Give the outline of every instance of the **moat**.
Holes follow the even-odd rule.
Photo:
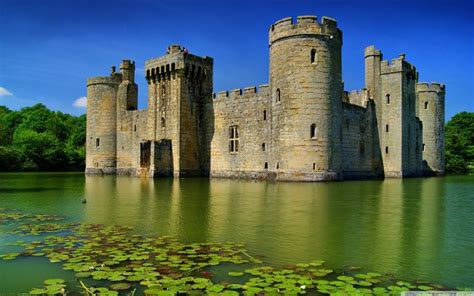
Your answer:
[[[326,260],[327,265],[335,269],[350,266],[358,266],[370,271],[393,274],[398,278],[408,280],[422,280],[451,287],[474,287],[474,259],[472,255],[474,243],[474,176],[451,176],[434,178],[390,179],[382,181],[362,181],[322,183],[274,183],[196,178],[143,180],[138,178],[85,176],[81,173],[0,174],[0,208],[15,209],[23,212],[60,215],[67,217],[65,222],[112,224],[132,226],[138,234],[159,236],[170,235],[185,243],[202,242],[243,242],[249,253],[259,256],[269,265],[278,266],[320,259]],[[74,279],[74,272],[62,271],[61,264],[53,264],[44,258],[28,257],[10,261],[0,260],[0,292],[24,292],[41,285],[46,278]],[[15,247],[4,245],[9,242],[30,239],[0,232],[0,254],[13,252]],[[87,203],[80,202],[85,198]]]

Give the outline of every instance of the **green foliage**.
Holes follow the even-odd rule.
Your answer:
[[[474,170],[474,112],[461,112],[452,117],[452,118],[446,125],[445,132],[446,148],[445,146],[446,156],[446,171],[452,173],[466,173]]]
[[[37,104],[31,107],[26,107],[16,112],[0,105],[0,171],[47,171],[78,170],[84,170],[86,121],[85,115],[77,117],[59,112],[52,111],[42,104]]]

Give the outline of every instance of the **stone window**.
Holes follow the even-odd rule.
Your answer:
[[[99,147],[100,145],[100,139],[98,138],[96,138],[96,147]]]
[[[387,123],[385,128],[386,130],[386,132],[389,132],[389,126]]]
[[[267,118],[267,114],[265,109],[263,112],[263,120],[266,120]]]
[[[310,58],[311,64],[317,64],[317,53],[315,49],[312,49],[310,54]]]
[[[229,129],[229,149],[230,153],[238,153],[239,149],[239,141],[238,126],[231,126]]]
[[[385,148],[385,152],[387,155],[389,151],[389,147],[387,145]]]
[[[137,127],[138,126],[134,125],[134,131],[137,131]]]
[[[276,164],[276,168],[278,171],[279,167],[279,162],[277,162]]]
[[[425,144],[422,144],[422,151],[425,151]]]
[[[265,162],[264,167],[265,170],[269,169],[268,168],[268,162]]]
[[[387,104],[390,104],[390,94],[386,94],[386,100]]]
[[[310,138],[313,139],[317,139],[317,127],[315,123],[313,123],[310,128]]]
[[[313,163],[312,169],[313,171],[316,170],[316,163]]]
[[[281,98],[281,96],[280,89],[277,89],[276,92],[276,102],[280,102]]]
[[[428,109],[428,102],[424,102],[424,109]]]
[[[264,143],[262,143],[261,148],[262,146],[262,151],[265,151],[266,149],[266,144]]]
[[[166,125],[166,121],[164,117],[162,117],[161,120],[161,126],[163,129]]]

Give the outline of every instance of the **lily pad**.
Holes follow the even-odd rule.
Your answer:
[[[129,283],[125,283],[123,282],[121,283],[117,283],[110,285],[110,289],[116,291],[122,291],[127,290],[131,288],[131,285]]]

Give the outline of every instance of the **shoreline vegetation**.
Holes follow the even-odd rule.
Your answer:
[[[20,172],[41,171],[84,171],[85,161],[86,114],[77,117],[57,111],[52,111],[42,104],[37,104],[17,111],[16,112],[0,105],[0,171]]]
[[[57,111],[52,111],[42,104],[37,104],[17,111],[11,110],[4,106],[0,106],[0,172],[21,172],[84,171],[85,165],[86,115],[75,116]],[[474,112],[460,112],[455,115],[446,123],[445,130],[446,174],[461,174],[474,173]]]

